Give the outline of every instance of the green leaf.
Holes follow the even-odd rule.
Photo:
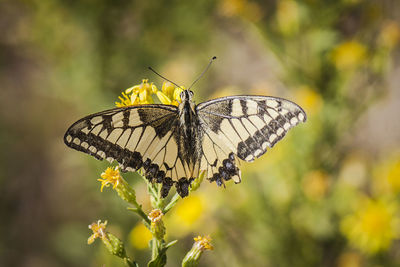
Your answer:
[[[174,245],[178,242],[178,240],[174,240],[170,242],[164,246],[165,250]]]
[[[170,247],[174,245],[178,242],[178,240],[174,240],[164,245],[163,246],[156,258],[148,263],[148,267],[160,267],[165,266],[167,259],[166,252],[168,249]],[[149,245],[152,246],[152,245],[153,244]]]
[[[125,260],[125,264],[130,267],[139,267],[138,262],[137,264],[134,260],[133,262],[127,258]]]
[[[164,249],[164,252],[161,251],[156,258],[148,263],[148,267],[161,267],[165,266],[165,265],[167,261],[167,257]]]

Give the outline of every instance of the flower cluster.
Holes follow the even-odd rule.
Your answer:
[[[172,83],[168,82],[164,82],[160,91],[153,83],[149,83],[147,79],[143,79],[141,85],[136,85],[125,90],[119,98],[120,102],[115,102],[117,107],[124,107],[133,105],[144,104],[153,104],[154,100],[152,96],[157,96],[158,100],[163,104],[170,105],[178,105],[181,100],[180,97],[180,93],[185,89],[182,87],[175,87]]]

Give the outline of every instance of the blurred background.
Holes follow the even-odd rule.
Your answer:
[[[146,69],[151,66],[176,83],[188,86],[204,68],[213,55],[218,57],[209,71],[194,87],[196,102],[222,96],[237,94],[258,94],[285,97],[301,105],[308,114],[308,123],[299,125],[263,157],[252,164],[242,164],[242,184],[228,183],[226,190],[205,181],[197,192],[181,201],[166,217],[167,240],[180,240],[168,253],[168,266],[177,266],[192,245],[194,236],[208,234],[213,238],[214,251],[205,251],[200,266],[400,266],[400,48],[400,2],[393,0],[304,0],[265,0],[146,1],[108,0],[1,0],[0,8],[0,266],[123,266],[119,259],[109,255],[100,241],[88,247],[89,224],[99,219],[108,220],[108,229],[124,241],[130,255],[143,266],[150,256],[147,246],[149,234],[135,214],[126,211],[126,204],[110,189],[100,192],[99,175],[109,164],[65,147],[62,137],[68,126],[83,116],[113,107],[122,91],[146,78],[161,88],[162,80]],[[135,173],[123,175],[134,187],[146,211],[150,210],[145,184]]]

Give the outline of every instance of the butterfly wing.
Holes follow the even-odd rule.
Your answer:
[[[258,96],[230,96],[212,100],[199,104],[196,109],[203,128],[206,134],[203,140],[203,154],[205,155],[201,162],[201,169],[207,169],[208,179],[217,181],[217,184],[222,184],[223,180],[234,178],[236,182],[240,182],[240,172],[237,167],[238,163],[237,158],[245,161],[250,162],[264,154],[269,146],[271,149],[275,144],[285,136],[289,129],[295,126],[300,122],[306,122],[306,115],[303,109],[296,104],[288,100],[274,97]]]
[[[147,179],[163,184],[162,193],[164,197],[168,194],[170,187],[188,171],[184,167],[183,159],[180,156],[180,148],[177,142],[178,124],[178,111],[177,107],[169,105],[140,105],[123,108],[117,108],[90,115],[75,122],[67,131],[64,137],[64,141],[67,146],[91,155],[100,160],[106,159],[111,162],[115,160],[119,163],[122,170],[129,171],[135,171],[142,168]]]

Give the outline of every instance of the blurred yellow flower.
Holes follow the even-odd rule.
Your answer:
[[[277,4],[276,18],[279,29],[283,34],[287,34],[288,35],[298,32],[299,28],[300,16],[300,11],[298,3],[294,1],[290,0],[283,0],[277,2],[278,6]]]
[[[351,244],[358,248],[363,252],[372,254],[389,248],[393,240],[399,238],[399,219],[396,215],[398,208],[395,202],[391,202],[382,200],[374,201],[376,200],[367,199],[360,202],[359,207],[355,213],[344,217],[341,223],[341,230],[349,240]]]
[[[173,213],[168,213],[165,219],[165,223],[168,227],[168,233],[174,236],[183,236],[190,232],[200,224],[202,219],[204,216],[205,208],[207,204],[207,200],[204,195],[197,193],[192,193],[186,198],[182,199],[178,202],[174,208]]]
[[[335,48],[332,52],[331,58],[336,67],[341,70],[346,70],[354,68],[362,64],[366,57],[367,51],[366,47],[358,41],[353,40],[342,43]]]
[[[302,85],[304,86],[299,87],[297,91],[296,92],[296,101],[300,104],[298,105],[302,106],[308,115],[317,114],[321,109],[323,105],[323,100],[321,96],[315,90],[310,87],[306,85]]]
[[[176,207],[175,216],[179,219],[180,223],[186,226],[190,226],[196,222],[199,219],[203,212],[204,208],[204,204],[201,198],[197,195],[193,195],[179,202]]]
[[[142,250],[147,248],[150,240],[152,239],[152,235],[149,229],[145,227],[142,223],[138,223],[131,231],[129,235],[129,239],[132,246],[138,249]]]
[[[393,48],[399,43],[400,39],[400,28],[398,24],[394,21],[390,21],[386,23],[385,23],[380,33],[379,40],[382,46],[386,47],[390,49]]]
[[[245,3],[245,0],[222,0],[220,6],[220,12],[224,15],[229,17],[233,16],[238,15],[243,11]]]
[[[319,200],[324,197],[329,187],[329,176],[324,172],[320,170],[314,170],[305,175],[303,179],[302,187],[305,194],[309,199],[314,200]]]
[[[367,182],[368,168],[367,170],[368,163],[366,160],[364,155],[355,151],[345,156],[338,176],[339,177],[338,182],[342,184],[356,188],[363,188]]]
[[[372,184],[371,188],[374,195],[381,195],[396,194],[400,193],[400,155],[394,155],[382,161],[374,166]]]
[[[338,262],[337,266],[340,267],[360,267],[361,265],[361,257],[358,253],[352,252],[346,252],[342,254],[341,254],[338,260]]]
[[[387,180],[392,190],[392,191],[397,193],[400,192],[400,159],[397,159],[397,160],[390,163],[388,170],[387,176]]]

